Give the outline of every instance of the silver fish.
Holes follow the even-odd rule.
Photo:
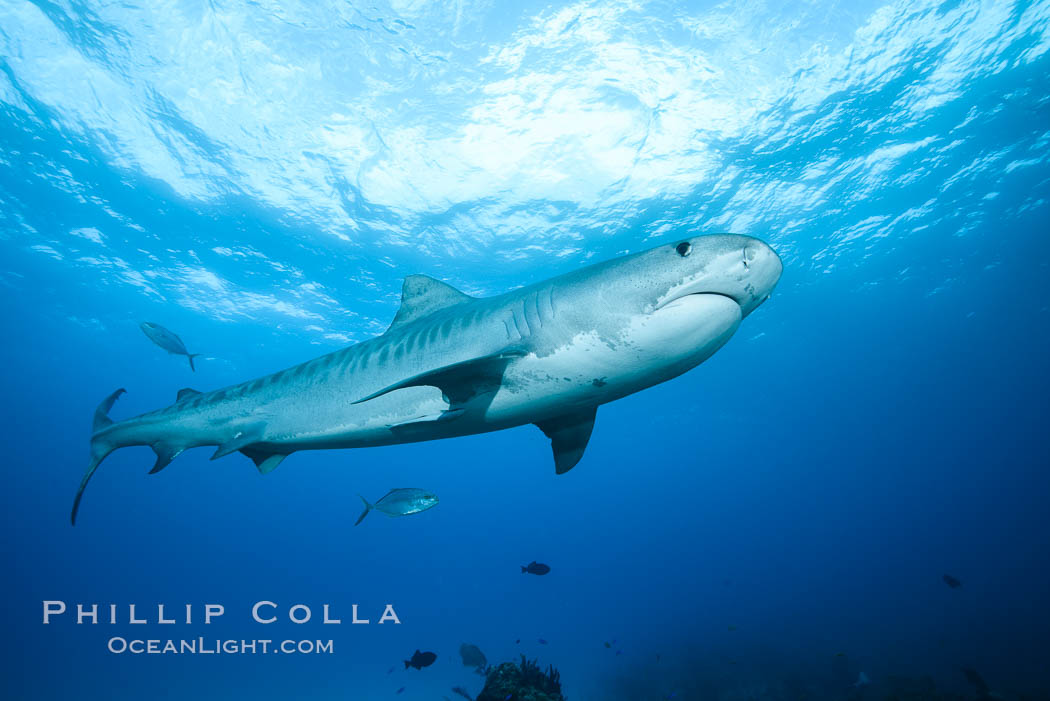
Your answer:
[[[419,513],[435,506],[439,500],[437,496],[423,489],[411,488],[394,488],[374,504],[369,503],[364,497],[359,495],[365,505],[365,509],[355,523],[355,526],[361,523],[371,510],[375,509],[389,516],[401,516]]]
[[[191,371],[195,371],[193,359],[201,354],[190,354],[181,339],[173,332],[155,323],[149,322],[143,322],[140,327],[147,337],[157,345],[171,354],[184,355],[188,357],[190,367]]]

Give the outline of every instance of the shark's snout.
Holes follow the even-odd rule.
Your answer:
[[[736,301],[741,305],[743,317],[747,315],[769,298],[780,278],[783,271],[783,264],[778,254],[767,244],[757,239],[748,239],[741,253],[743,261],[744,274],[740,277],[743,283],[742,293]]]
[[[769,245],[758,239],[747,236],[726,234],[702,236],[679,243],[673,250],[685,266],[693,266],[658,299],[655,308],[659,309],[672,302],[689,295],[717,294],[732,299],[740,306],[741,316],[746,316],[769,298],[783,271],[783,265],[778,255]]]

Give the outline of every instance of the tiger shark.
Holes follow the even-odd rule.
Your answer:
[[[752,237],[722,234],[698,236],[596,264],[497,296],[478,299],[425,275],[410,275],[404,280],[401,307],[383,335],[261,378],[205,393],[187,388],[179,391],[173,405],[115,423],[107,414],[125,389],[118,389],[101,402],[95,412],[90,446],[91,458],[72,505],[71,522],[75,524],[84,489],[101,462],[118,447],[149,445],[157,455],[151,474],[162,470],[187,448],[217,445],[212,460],[240,451],[253,461],[262,475],[271,472],[291,453],[306,450],[379,446],[457,437],[535,423],[550,440],[557,474],[566,473],[581,460],[591,435],[598,407],[676,377],[702,363],[727,342],[745,318],[769,297],[780,277],[783,265],[772,247]]]

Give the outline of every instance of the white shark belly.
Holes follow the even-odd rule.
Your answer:
[[[576,408],[597,406],[621,398],[678,376],[708,359],[733,336],[741,320],[740,307],[733,300],[717,295],[691,295],[674,302],[652,314],[630,318],[616,333],[604,335],[596,331],[577,334],[570,342],[545,355],[529,354],[508,367],[501,386],[487,413],[490,423],[505,426],[531,423],[570,412]]]

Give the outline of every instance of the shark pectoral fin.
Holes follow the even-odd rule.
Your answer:
[[[183,452],[184,448],[162,443],[158,443],[151,446],[156,454],[157,458],[154,467],[150,470],[149,474],[155,474],[162,470]]]
[[[537,423],[536,425],[550,438],[555,462],[556,474],[563,474],[573,468],[583,456],[593,429],[597,406]]]
[[[433,386],[440,389],[452,407],[465,402],[475,395],[496,389],[501,381],[504,371],[511,360],[525,355],[525,351],[515,348],[508,348],[492,354],[452,364],[414,376],[386,387],[363,398],[356,400],[353,404],[365,402],[398,389],[419,386]]]
[[[252,460],[256,466],[260,474],[265,475],[271,472],[287,457],[288,453],[271,453],[267,452],[247,446],[239,451]]]
[[[453,408],[405,420],[394,424],[390,424],[390,428],[394,429],[451,420],[463,414],[466,410],[462,408]]]
[[[265,424],[260,423],[246,426],[240,430],[229,440],[219,445],[217,449],[210,459],[214,460],[230,454],[239,451],[252,444],[261,442],[265,427]]]
[[[188,387],[178,390],[176,399],[176,403],[190,397],[196,396],[201,394],[201,392],[197,390]]]

